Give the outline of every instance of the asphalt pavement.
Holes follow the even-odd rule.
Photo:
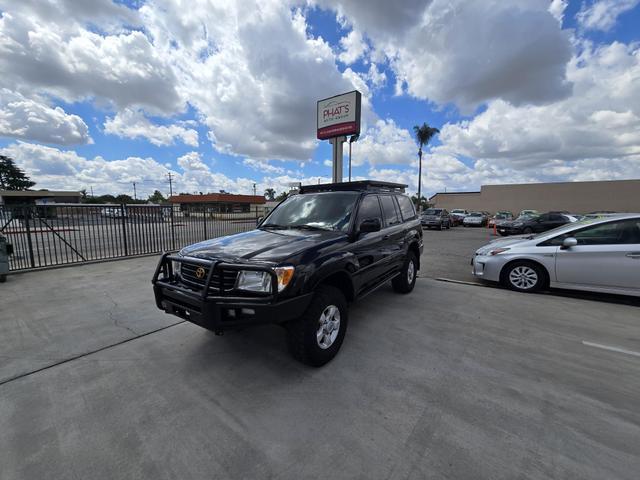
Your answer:
[[[638,307],[558,296],[523,295],[506,290],[436,281],[442,261],[431,249],[432,239],[422,260],[427,266],[411,295],[398,295],[386,287],[352,306],[348,333],[339,356],[323,368],[313,369],[295,362],[286,351],[282,328],[269,326],[218,336],[154,309],[150,281],[156,259],[143,258],[14,275],[0,289],[0,477],[4,480],[45,478],[49,479],[354,478],[372,479],[431,478],[513,479],[522,478],[637,479],[640,468],[640,319]],[[427,239],[441,233],[473,243],[471,234],[456,230],[427,233]]]

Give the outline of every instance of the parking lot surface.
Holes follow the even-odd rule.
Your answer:
[[[413,293],[404,297],[385,287],[352,307],[348,333],[339,356],[324,368],[312,369],[293,361],[286,352],[283,331],[276,325],[218,336],[155,309],[149,280],[156,258],[137,259],[14,275],[0,289],[0,463],[3,479],[64,478],[253,478],[550,478],[637,479],[640,463],[640,355],[640,326],[638,307],[554,296],[525,295],[503,290],[435,281],[423,273]]]

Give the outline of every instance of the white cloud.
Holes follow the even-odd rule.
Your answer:
[[[513,181],[522,176],[540,181],[549,180],[607,179],[640,177],[640,102],[640,83],[633,79],[640,78],[640,48],[615,43],[592,50],[586,47],[581,55],[572,60],[568,69],[568,78],[574,83],[574,94],[567,99],[545,106],[515,106],[501,100],[492,101],[485,111],[468,121],[445,125],[441,130],[440,139],[443,145],[434,149],[435,153],[477,159],[474,170],[495,169],[496,178],[506,181]]]
[[[188,129],[176,124],[168,125],[155,125],[148,120],[142,111],[131,109],[126,109],[119,112],[113,118],[107,118],[104,124],[105,133],[127,138],[145,138],[151,143],[158,146],[165,146],[174,144],[176,141],[180,141],[187,145],[194,147],[198,147],[198,134],[196,130]]]
[[[284,168],[273,165],[266,161],[262,160],[257,160],[249,158],[246,158],[243,162],[244,165],[252,169],[263,173],[276,174],[282,174],[286,171]]]
[[[145,34],[138,30],[102,35],[81,26],[76,20],[85,18],[87,9],[77,6],[84,2],[68,0],[60,4],[69,10],[69,18],[62,18],[56,13],[57,22],[52,22],[48,16],[55,6],[50,2],[3,2],[0,24],[0,68],[3,73],[0,84],[15,91],[45,93],[71,102],[95,98],[103,102],[112,102],[119,107],[142,105],[155,112],[172,113],[183,108],[183,103],[178,94],[176,87],[177,79],[171,67],[154,47]],[[126,7],[113,7],[118,11],[129,12]],[[71,11],[70,5],[78,7],[78,11]],[[105,2],[96,3],[105,7]]]
[[[359,31],[353,29],[345,36],[340,39],[341,52],[338,56],[339,60],[348,65],[355,63],[359,59],[364,56],[368,49],[368,47],[364,39]]]
[[[549,11],[559,23],[561,26],[564,18],[564,12],[568,5],[568,0],[551,0],[551,4],[549,6]]]
[[[84,144],[92,141],[85,123],[79,116],[67,113],[60,107],[51,107],[39,99],[33,99],[27,98],[20,94],[6,89],[0,89],[0,136],[10,137],[64,145]]]
[[[431,100],[440,104],[455,103],[463,112],[470,113],[478,106],[492,99],[501,98],[514,104],[536,103],[543,104],[566,97],[570,92],[570,86],[565,80],[565,66],[571,56],[571,46],[568,34],[562,30],[548,9],[549,3],[538,0],[522,0],[515,2],[492,0],[478,2],[442,0],[424,1],[412,0],[393,2],[354,0],[323,0],[320,5],[333,7],[343,19],[370,39],[375,50],[385,54],[398,78],[400,93],[402,84],[406,83],[406,92],[418,98]]]
[[[585,2],[576,16],[579,25],[585,29],[607,31],[611,29],[615,24],[620,15],[636,7],[640,2],[640,0],[598,0],[592,2],[588,7]]]
[[[356,166],[363,165],[366,161],[371,165],[408,165],[417,157],[417,147],[410,133],[405,129],[399,128],[391,118],[384,120],[379,120],[363,133],[359,141],[352,145],[352,165]]]

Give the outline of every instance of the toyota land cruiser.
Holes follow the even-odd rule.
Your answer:
[[[348,303],[367,295],[390,280],[396,292],[407,294],[413,290],[423,248],[422,229],[411,200],[403,193],[406,185],[372,181],[360,181],[300,187],[300,191],[282,202],[251,231],[206,241],[185,247],[176,254],[163,253],[152,280],[157,308],[220,334],[224,331],[258,324],[277,323],[286,327],[289,349],[295,358],[310,365],[321,367],[336,355],[343,341],[348,321]]]

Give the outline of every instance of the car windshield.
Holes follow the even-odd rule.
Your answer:
[[[439,209],[428,209],[423,212],[423,215],[439,215],[441,212],[441,210]]]
[[[525,215],[521,215],[515,220],[522,222],[530,220],[539,216],[540,215],[528,214],[523,214]]]
[[[496,214],[495,218],[498,219],[504,219],[508,218],[508,215],[507,214],[503,214],[497,213],[499,214]]]
[[[481,213],[477,212],[473,212],[468,215],[471,217],[481,217],[482,215]]]
[[[359,194],[355,192],[324,192],[320,193],[294,195],[286,200],[276,208],[260,226],[260,228],[313,228],[327,230],[344,231],[348,229],[354,206]]]

